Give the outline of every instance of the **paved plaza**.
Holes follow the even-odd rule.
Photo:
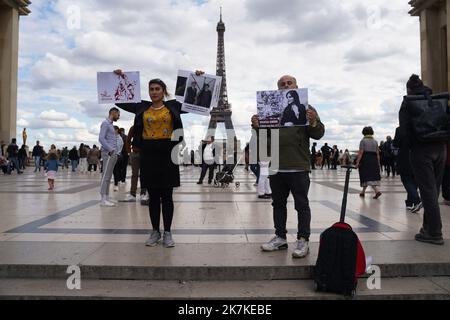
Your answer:
[[[99,173],[77,174],[59,171],[55,191],[48,191],[45,173],[33,173],[31,168],[27,169],[25,175],[0,176],[0,297],[43,297],[78,296],[151,298],[226,297],[321,298],[311,288],[310,273],[317,257],[317,247],[320,233],[339,219],[345,175],[345,170],[316,170],[312,172],[309,196],[312,216],[311,254],[305,259],[292,259],[291,255],[296,235],[297,217],[290,197],[288,207],[289,250],[264,254],[258,247],[274,235],[271,201],[257,199],[254,176],[241,166],[237,170],[235,179],[240,185],[231,185],[225,188],[196,184],[201,169],[189,166],[181,168],[181,187],[174,191],[175,210],[173,231],[176,248],[166,249],[161,246],[150,248],[144,246],[150,227],[148,208],[137,203],[120,202],[116,208],[99,207]],[[382,179],[382,196],[377,200],[372,199],[373,194],[367,193],[365,198],[360,198],[358,173],[354,171],[351,177],[347,211],[347,222],[353,226],[373,264],[380,265],[386,278],[384,291],[377,292],[382,298],[397,294],[416,293],[426,297],[449,299],[450,295],[450,252],[448,248],[450,236],[450,206],[441,205],[445,246],[436,246],[417,242],[413,240],[422,223],[422,211],[414,215],[405,209],[405,192],[398,177]],[[82,265],[82,275],[86,280],[84,289],[91,286],[92,291],[69,292],[65,287],[66,268],[71,265]],[[111,192],[117,200],[124,199],[129,189],[129,178],[126,185],[121,185],[118,192]],[[248,291],[233,292],[233,282],[248,281]],[[184,295],[179,281],[192,281],[189,295]],[[213,281],[225,281],[224,291],[207,289],[215,286]],[[154,281],[153,287],[165,290],[151,290],[138,280]],[[374,296],[363,285],[359,290],[360,296]],[[279,281],[278,291],[274,292],[267,280]],[[122,295],[110,288],[119,286],[117,281],[122,281]],[[398,277],[413,277],[406,280],[400,286]],[[306,286],[292,285],[296,281],[306,281]]]

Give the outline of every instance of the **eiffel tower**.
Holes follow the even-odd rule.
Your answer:
[[[210,113],[211,117],[209,123],[207,136],[213,136],[217,128],[217,123],[224,123],[227,130],[227,136],[230,137],[230,134],[229,130],[232,130],[234,139],[235,137],[234,132],[234,128],[231,117],[232,113],[231,106],[228,101],[226,76],[225,59],[224,37],[225,29],[225,25],[222,20],[222,7],[220,10],[220,20],[217,26],[218,38],[217,63],[216,68],[216,75],[222,77],[222,81],[221,85],[219,102],[217,107],[213,108]]]

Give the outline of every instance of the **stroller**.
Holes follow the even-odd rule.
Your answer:
[[[234,179],[234,172],[239,164],[242,158],[243,157],[240,157],[235,165],[231,164],[224,164],[221,170],[219,165],[219,170],[216,174],[215,178],[214,179],[214,184],[216,187],[220,187],[224,188],[228,187],[230,183],[233,183]],[[236,182],[235,184],[237,188],[240,186],[240,182]]]

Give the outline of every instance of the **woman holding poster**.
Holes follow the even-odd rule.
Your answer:
[[[302,103],[301,105],[298,93],[294,90],[287,91],[286,97],[288,101],[288,106],[284,109],[282,118],[281,119],[281,125],[286,126],[307,125],[306,110],[305,106]]]
[[[161,79],[154,79],[149,82],[149,94],[152,101],[141,101],[141,103],[125,103],[117,104],[118,107],[135,114],[134,125],[133,145],[141,149],[141,175],[142,187],[148,190],[150,200],[149,208],[150,218],[153,229],[146,243],[147,246],[155,246],[161,241],[160,222],[161,210],[163,217],[164,230],[162,242],[163,246],[167,248],[176,246],[172,238],[171,229],[174,211],[173,196],[173,187],[180,187],[180,176],[178,163],[173,162],[171,156],[173,148],[183,140],[182,136],[176,141],[172,141],[172,135],[175,131],[184,129],[181,118],[181,104],[175,100],[165,100],[169,95],[166,84]],[[115,70],[115,74],[122,74],[122,70]]]

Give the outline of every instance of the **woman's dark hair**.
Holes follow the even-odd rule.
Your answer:
[[[416,89],[424,86],[423,82],[418,75],[414,74],[412,74],[407,83],[407,89]]]
[[[49,152],[48,155],[48,160],[57,160],[57,154],[54,152]]]
[[[300,107],[301,104],[300,101],[297,91],[293,90],[291,90],[286,93],[286,98],[289,94],[290,95],[294,98],[294,103],[292,103]]]
[[[156,84],[162,87],[164,94],[165,97],[169,97],[170,95],[167,89],[167,86],[162,80],[158,79],[153,79],[149,81],[149,88],[151,84]]]
[[[373,127],[367,126],[369,127],[364,127],[362,131],[362,134],[365,135],[373,135],[374,133],[373,129],[371,128]]]

